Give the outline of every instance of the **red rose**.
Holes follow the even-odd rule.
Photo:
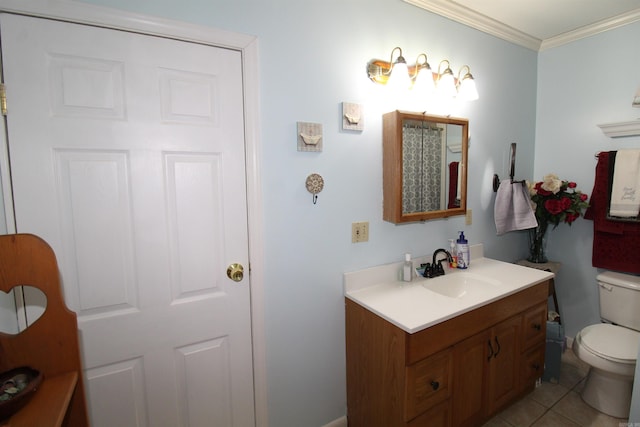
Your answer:
[[[542,188],[542,186],[543,182],[539,182],[535,184],[534,189],[536,190],[537,194],[544,196],[547,196],[552,194],[553,193]]]
[[[565,222],[569,224],[570,224],[574,221],[579,218],[580,215],[576,213],[568,213],[565,218]]]
[[[580,200],[582,201],[586,201],[588,198],[589,197],[585,194],[584,193],[580,194]]]
[[[560,213],[565,209],[562,204],[561,201],[557,200],[546,200],[544,203],[544,207],[553,215],[559,214]]]
[[[564,210],[569,209],[572,203],[571,199],[568,197],[562,197],[560,205],[562,206],[562,210]]]
[[[576,188],[577,186],[578,185],[574,182],[569,182],[568,184],[568,188]]]

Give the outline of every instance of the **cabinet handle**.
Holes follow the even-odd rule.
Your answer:
[[[501,348],[500,344],[499,343],[498,338],[496,335],[495,340],[497,346],[497,350],[494,356],[495,357],[497,357],[500,352]]]
[[[488,345],[490,352],[490,353],[487,358],[488,362],[494,355],[494,351],[491,342],[490,338],[488,341]]]
[[[540,365],[536,363],[532,365],[533,369],[537,372],[540,368]]]
[[[439,386],[439,382],[434,380],[432,381],[431,381],[430,385],[431,385],[433,390],[435,391],[438,390]]]
[[[541,324],[533,324],[532,327],[538,331],[541,331]]]

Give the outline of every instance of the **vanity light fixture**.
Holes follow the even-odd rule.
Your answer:
[[[457,93],[456,88],[455,79],[448,60],[442,60],[439,65],[438,68],[437,87],[436,85],[437,92],[440,96],[445,97],[455,97]],[[442,67],[446,62],[446,68],[442,71]]]
[[[402,51],[400,47],[397,47],[392,50],[390,63],[392,64],[389,73],[388,86],[395,90],[405,90],[411,88],[411,80],[408,67],[405,59],[402,55]],[[393,62],[393,55],[396,50],[400,51],[395,62]]]
[[[445,59],[440,62],[437,73],[433,72],[427,60],[427,55],[423,53],[419,55],[414,65],[408,65],[399,46],[392,49],[390,61],[371,59],[367,65],[367,73],[369,78],[376,83],[402,89],[408,88],[429,97],[434,91],[438,94],[445,97],[457,97],[462,100],[470,101],[478,99],[478,94],[473,77],[470,72],[470,68],[467,64],[461,68],[456,79],[450,65],[449,61]],[[394,62],[394,56],[398,51],[398,55]]]
[[[473,76],[470,72],[470,68],[468,65],[464,65],[460,70],[458,74],[457,83],[457,89],[458,97],[464,100],[470,101],[477,100],[479,97]],[[466,67],[466,72],[463,76],[462,72]]]
[[[416,72],[414,78],[413,90],[422,94],[426,95],[430,95],[435,89],[435,84],[433,76],[433,72],[427,60],[427,55],[423,53],[417,57],[415,68]],[[421,58],[424,58],[424,62],[420,62]]]

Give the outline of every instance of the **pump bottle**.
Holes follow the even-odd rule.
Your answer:
[[[457,268],[461,269],[465,269],[469,267],[470,262],[468,242],[464,235],[464,231],[460,231],[460,235],[456,243],[458,255],[457,260]]]

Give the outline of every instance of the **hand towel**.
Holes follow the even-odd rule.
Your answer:
[[[616,151],[599,153],[595,174],[595,180],[589,207],[585,213],[585,219],[594,221],[594,229],[592,260],[593,267],[619,271],[636,274],[640,274],[640,252],[633,249],[640,247],[640,222],[623,222],[607,220],[609,189],[612,176],[609,172],[613,167]]]
[[[615,161],[609,213],[611,216],[628,218],[638,216],[640,209],[640,150],[618,150]]]
[[[494,215],[497,232],[497,236],[514,230],[523,230],[536,227],[538,224],[532,208],[527,187],[521,183],[512,183],[510,179],[506,179],[501,182],[497,192],[494,208]]]

